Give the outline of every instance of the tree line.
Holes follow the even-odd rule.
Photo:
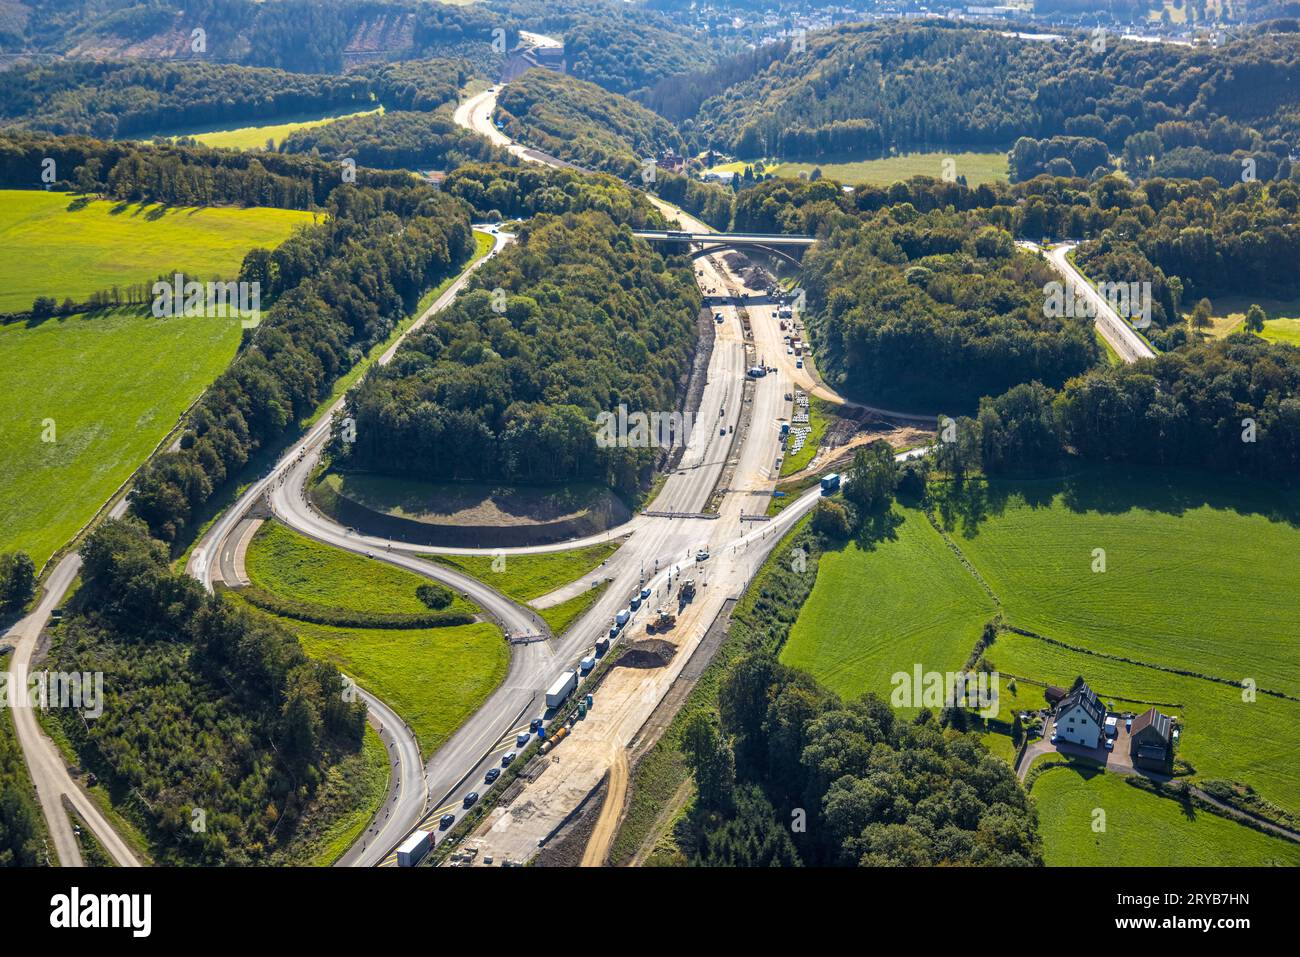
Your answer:
[[[632,412],[672,412],[694,354],[700,298],[687,266],[671,265],[600,211],[556,215],[539,214],[521,228],[518,241],[476,271],[471,288],[407,340],[389,365],[373,371],[348,397],[348,414],[355,422],[355,442],[343,442],[337,431],[333,447],[336,465],[435,480],[465,480],[537,483],[595,480],[629,494],[646,482],[658,448],[597,444],[596,417],[624,405]]]
[[[1292,483],[1300,473],[1300,348],[1272,345],[1248,333],[1236,333],[1223,340],[1196,344],[1129,365],[1095,368],[1055,390],[1036,382],[1021,384],[1004,394],[981,400],[978,417],[956,430],[967,438],[940,448],[941,456],[958,456],[957,468],[964,473],[979,467],[991,475],[1051,470],[1068,454],[1092,462],[1114,462],[1167,467],[1194,467]]]
[[[90,194],[128,201],[144,201],[175,205],[243,205],[303,209],[326,208],[334,191],[345,184],[363,188],[401,189],[411,185],[408,174],[356,167],[354,185],[345,183],[341,165],[309,156],[292,156],[262,152],[249,153],[161,143],[110,142],[78,136],[56,137],[40,133],[0,131],[0,187],[24,189],[43,188]],[[53,182],[46,183],[42,177],[47,169],[53,169]]]
[[[170,543],[191,528],[197,511],[262,448],[273,446],[326,396],[335,381],[413,309],[422,293],[452,273],[472,252],[474,244],[467,208],[459,201],[423,187],[409,185],[400,190],[341,188],[331,196],[327,223],[297,233],[274,250],[253,250],[245,257],[238,279],[261,283],[262,295],[275,302],[230,367],[215,381],[196,405],[177,449],[155,457],[138,480],[131,498],[131,512],[145,520],[154,535]]]

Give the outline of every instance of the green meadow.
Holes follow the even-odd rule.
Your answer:
[[[954,540],[1002,601],[1008,623],[1087,649],[1234,680],[1251,677],[1260,686],[1300,696],[1300,602],[1295,600],[1294,567],[1300,559],[1300,495],[1226,477],[1143,470],[1093,469],[1062,480],[990,483],[956,506]]]
[[[1178,802],[1131,786],[1118,776],[1072,767],[1054,767],[1041,772],[1031,792],[1039,813],[1045,865],[1052,866],[1136,866],[1169,867],[1232,866],[1300,866],[1300,844],[1259,832],[1246,826],[1199,809],[1185,810]],[[1104,830],[1095,829],[1094,821],[1104,822]],[[1104,821],[1096,815],[1097,808],[1105,813]]]
[[[273,122],[231,128],[208,126],[190,130],[172,131],[162,134],[173,139],[184,137],[191,138],[204,145],[215,148],[264,149],[269,139],[276,148],[291,134],[297,131],[326,125],[337,120],[374,114],[383,112],[383,107],[376,107],[368,110],[340,109],[323,115],[307,114],[291,117],[282,117]]]
[[[355,612],[421,614],[430,610],[417,596],[416,590],[429,579],[385,562],[367,558],[313,541],[276,522],[266,522],[259,528],[246,553],[246,571],[253,584],[282,597],[307,604]],[[478,613],[477,607],[457,595],[447,610]]]
[[[820,169],[823,177],[852,185],[862,184],[884,186],[920,175],[943,179],[945,159],[953,160],[954,176],[965,176],[968,184],[973,187],[982,183],[1005,182],[1008,177],[1008,154],[1004,152],[987,153],[981,152],[928,152],[907,154],[863,161],[812,163],[780,163],[767,169],[780,177],[792,178],[811,174],[814,169]]]
[[[181,414],[230,363],[242,335],[238,319],[158,318],[127,310],[49,319],[33,327],[23,323],[0,324],[0,368],[5,370],[4,388],[0,390],[0,459],[4,464],[4,480],[0,485],[0,550],[23,549],[39,566],[74,536],[176,425]],[[14,268],[8,259],[2,268]]]
[[[847,699],[871,690],[889,699],[894,672],[912,673],[918,662],[926,672],[960,670],[996,607],[919,509],[895,507],[897,526],[890,536],[867,548],[854,542],[822,554],[815,584],[779,656],[785,664],[806,670],[826,686]]]
[[[534,554],[489,556],[433,555],[427,557],[442,564],[458,569],[486,583],[508,597],[521,602],[530,601],[587,576],[594,571],[618,549],[622,541],[613,541],[560,551]]]
[[[178,271],[202,279],[235,277],[247,251],[256,247],[273,248],[289,237],[297,226],[312,224],[313,216],[310,212],[272,208],[182,208],[89,199],[64,193],[21,190],[0,190],[0,312],[27,310],[38,295],[82,301],[93,292],[150,280]]]

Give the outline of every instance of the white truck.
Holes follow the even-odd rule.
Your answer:
[[[546,704],[548,708],[554,708],[562,704],[577,686],[577,672],[571,669],[566,671],[555,681],[546,694]]]
[[[421,830],[417,830],[402,842],[397,851],[397,859],[399,867],[411,867],[417,865],[428,851],[430,844],[430,836],[428,832]]]

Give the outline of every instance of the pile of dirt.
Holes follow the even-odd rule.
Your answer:
[[[672,643],[659,639],[646,639],[629,644],[615,663],[614,667],[625,667],[647,669],[664,667],[671,661],[677,649]]]

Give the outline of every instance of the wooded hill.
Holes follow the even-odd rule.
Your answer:
[[[848,25],[808,36],[805,53],[782,47],[766,67],[761,53],[719,66],[713,77],[695,75],[662,82],[646,100],[681,121],[693,148],[713,147],[745,157],[811,158],[961,147],[1003,150],[1021,136],[1039,140],[1065,139],[1064,144],[1013,153],[1013,174],[1023,178],[1045,171],[1060,175],[1092,175],[1094,161],[1129,150],[1139,173],[1168,171],[1197,176],[1227,172],[1217,157],[1236,160],[1234,178],[1239,178],[1246,155],[1257,158],[1257,178],[1289,175],[1288,153],[1300,130],[1300,35],[1259,35],[1218,48],[1130,43],[1111,37],[1104,53],[1092,51],[1089,34],[1071,33],[1058,42],[1034,42],[1001,35],[998,31],[948,23]],[[1048,168],[1047,162],[1058,157],[1071,165]],[[706,90],[710,95],[687,113]]]
[[[700,296],[687,265],[672,265],[602,212],[539,215],[521,229],[518,241],[476,271],[471,288],[406,342],[389,365],[373,371],[349,397],[350,414],[356,421],[356,442],[334,444],[338,465],[424,478],[525,482],[598,481],[631,493],[647,480],[654,449],[596,447],[596,417],[625,403],[629,410],[672,412],[695,350]],[[506,294],[499,311],[493,308],[497,288]]]

